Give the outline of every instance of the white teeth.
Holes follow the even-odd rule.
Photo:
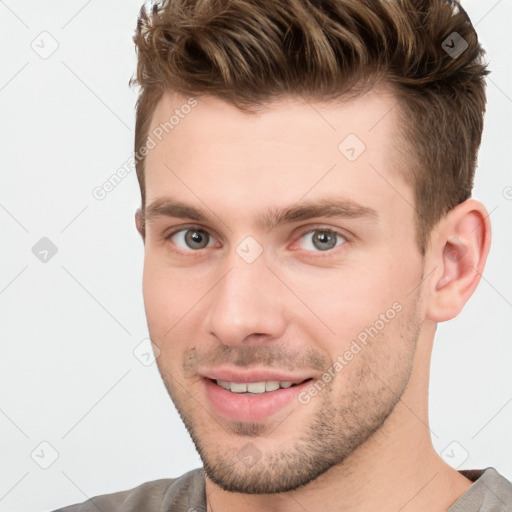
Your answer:
[[[237,393],[244,393],[248,392],[254,394],[261,394],[270,391],[274,391],[280,388],[288,388],[292,386],[292,381],[268,381],[249,383],[239,383],[219,380],[215,380],[217,384],[227,390]]]
[[[258,393],[256,394],[264,393],[266,388],[265,382],[260,382],[256,383],[251,383],[247,384],[247,391],[251,393]]]
[[[230,383],[230,390],[233,392],[240,393],[247,392],[248,385],[245,383]]]
[[[280,386],[279,381],[266,381],[265,384],[265,390],[268,391],[273,391],[279,389]]]
[[[230,383],[228,381],[216,380],[217,384],[225,389],[230,390]]]

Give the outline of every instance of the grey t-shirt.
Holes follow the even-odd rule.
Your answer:
[[[172,479],[161,479],[145,483],[130,490],[103,495],[92,498],[82,503],[66,507],[53,512],[206,512],[205,479],[203,467],[190,471],[178,478]],[[512,483],[499,474],[494,468],[488,468],[484,470],[460,470],[462,474],[474,483],[470,486],[446,512],[512,512]]]

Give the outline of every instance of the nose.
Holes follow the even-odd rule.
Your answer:
[[[282,336],[286,328],[282,289],[279,290],[279,282],[271,271],[267,267],[263,256],[253,263],[247,263],[236,254],[230,261],[231,266],[209,295],[209,306],[206,318],[206,327],[210,334],[214,335],[222,344],[233,346],[244,344],[248,345],[267,343]]]

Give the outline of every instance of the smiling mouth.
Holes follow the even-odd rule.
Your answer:
[[[244,383],[231,382],[215,379],[208,379],[224,389],[233,393],[251,395],[259,395],[279,390],[280,389],[286,389],[306,382],[312,380],[311,378],[298,381],[278,381],[274,380]]]

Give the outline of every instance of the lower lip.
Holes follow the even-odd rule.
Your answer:
[[[234,393],[223,388],[214,381],[204,377],[206,395],[215,412],[226,418],[233,420],[247,422],[262,422],[275,413],[297,399],[298,394],[310,385],[309,380],[289,388],[280,388],[276,390],[260,394],[242,393]]]

